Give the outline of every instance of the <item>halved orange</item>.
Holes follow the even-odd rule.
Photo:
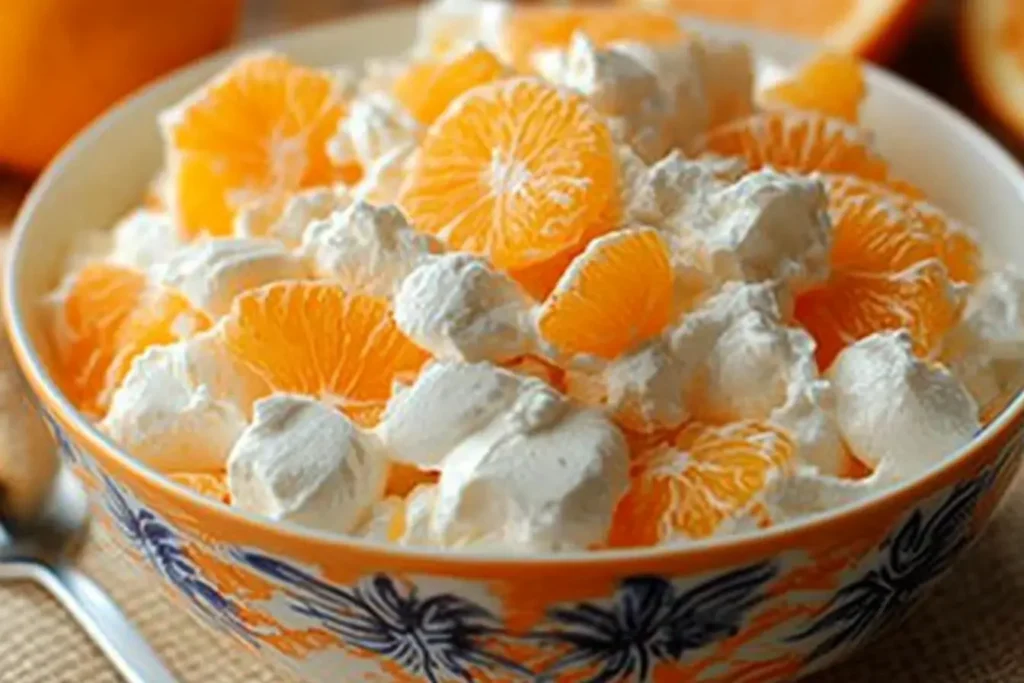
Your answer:
[[[614,141],[604,120],[583,97],[532,78],[514,78],[480,86],[465,93],[429,129],[402,188],[399,202],[414,228],[435,235],[452,248],[487,257],[498,269],[513,270],[541,262],[579,244],[584,235],[598,224],[609,230],[617,220],[620,202]]]
[[[669,322],[673,309],[674,276],[668,247],[658,231],[650,227],[615,232],[593,241],[571,265],[539,312],[538,327],[541,337],[561,355],[570,356],[583,354],[608,359],[614,359],[661,332]]]
[[[669,446],[660,446],[638,456],[634,463],[630,487],[617,506],[610,535],[610,545],[617,547],[648,546],[672,539],[700,539],[712,536],[724,521],[737,515],[748,515],[766,526],[771,520],[757,497],[774,477],[783,476],[792,469],[795,447],[791,436],[785,431],[759,421],[743,421],[719,426],[693,422],[683,428]]]
[[[1024,139],[1024,7],[1019,0],[963,0],[961,42],[967,67],[981,97],[996,115],[1020,137]]]
[[[167,193],[171,209],[185,237],[230,235],[235,214],[241,207],[255,199],[284,198],[298,189],[344,181],[355,182],[360,171],[357,167],[335,168],[326,154],[326,145],[348,107],[342,87],[330,73],[297,66],[281,55],[266,53],[242,57],[202,89],[161,117],[167,148],[168,170]]]
[[[347,293],[335,283],[326,281],[304,282],[277,282],[236,297],[231,313],[220,322],[219,334],[228,351],[276,391],[311,396],[331,403],[362,425],[371,426],[378,421],[396,381],[411,381],[431,357],[405,337],[395,324],[387,300],[371,296]]]
[[[790,79],[772,86],[761,94],[760,100],[770,106],[778,106],[811,111],[843,119],[855,123],[859,118],[859,108],[866,94],[866,90],[861,65],[855,56],[833,53],[824,53],[807,63]]]
[[[925,4],[921,0],[620,0],[620,4],[662,8],[672,8],[681,13],[727,23],[744,24],[767,30],[798,35],[827,45],[833,49],[855,54],[876,60],[884,60],[900,46],[918,11]]]
[[[99,417],[105,412],[112,391],[127,372],[133,359],[151,345],[171,343],[190,336],[209,326],[210,321],[204,314],[192,308],[183,295],[168,289],[150,285],[143,273],[124,267],[98,263],[89,265],[68,278],[58,295],[56,320],[54,326],[55,348],[55,379],[72,404],[87,414]]]
[[[476,46],[463,53],[446,59],[415,62],[396,78],[392,86],[393,95],[421,124],[428,125],[434,122],[458,96],[474,87],[500,79],[507,75],[507,69],[496,56],[485,48]]]
[[[612,42],[631,41],[652,44],[673,44],[683,39],[684,34],[674,13],[642,8],[583,6],[572,7],[535,6],[514,8],[503,25],[499,39],[499,48],[503,56],[520,72],[530,72],[532,56],[539,51],[550,49],[565,49],[576,32],[584,33],[598,48]]]

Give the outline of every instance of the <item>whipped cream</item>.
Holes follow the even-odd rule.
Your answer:
[[[113,393],[108,413],[99,425],[100,429],[136,458],[164,472],[201,472],[223,470],[231,448],[248,424],[248,413],[254,399],[266,390],[262,383],[220,350],[209,333],[167,346],[153,346],[136,358],[120,386]]]
[[[899,480],[890,472],[883,468],[862,479],[849,479],[823,474],[816,467],[805,466],[797,468],[790,476],[775,478],[765,490],[762,502],[773,525],[802,518],[854,504],[876,495],[893,486]]]
[[[352,102],[347,116],[340,121],[337,133],[328,143],[327,150],[332,160],[339,165],[357,163],[363,168],[364,176],[354,191],[354,197],[376,203],[393,202],[397,198],[407,161],[418,145],[423,133],[422,125],[387,92],[374,91],[361,95]]]
[[[486,363],[436,362],[425,370],[415,384],[392,399],[376,432],[391,458],[440,470],[440,483],[418,487],[407,500],[403,543],[445,546],[512,547],[546,550],[586,548],[605,542],[615,504],[625,490],[628,478],[628,449],[620,432],[598,412],[576,406],[555,390],[536,378],[519,376]]]
[[[325,219],[333,213],[344,209],[352,202],[350,190],[342,184],[332,187],[316,187],[301,191],[290,197],[283,203],[277,200],[253,202],[242,208],[236,216],[234,230],[238,237],[271,237],[280,241],[290,248],[298,245],[308,225],[313,221]]]
[[[147,209],[137,209],[118,222],[113,229],[113,244],[107,259],[112,263],[141,270],[145,270],[164,261],[183,245],[170,215],[166,213]]]
[[[391,458],[426,468],[434,468],[464,440],[507,410],[514,402],[524,380],[513,373],[496,368],[488,363],[465,363],[436,361],[423,370],[413,385],[395,394],[389,402],[377,432],[383,444],[389,449]]]
[[[352,533],[365,519],[375,502],[382,498],[388,463],[370,435],[363,433],[344,415],[330,406],[302,396],[277,395],[256,402],[253,421],[239,437],[227,461],[228,485],[234,504],[242,509],[264,515],[276,521],[289,521],[308,527],[341,533]]]
[[[241,293],[276,281],[305,279],[309,276],[309,272],[300,258],[289,251],[278,241],[269,239],[245,239],[238,238],[200,241],[179,249],[165,261],[154,266],[149,272],[155,281],[182,292],[194,306],[215,318],[225,315],[230,309],[234,298]]]
[[[417,38],[413,48],[413,55],[428,57],[456,52],[475,43],[482,43],[493,51],[500,51],[503,28],[512,9],[510,3],[499,0],[435,0],[424,5],[419,12]]]
[[[686,128],[686,121],[675,121],[675,104],[669,93],[663,92],[656,75],[628,54],[611,49],[598,49],[583,33],[576,33],[568,50],[548,50],[535,55],[535,64],[539,73],[549,81],[574,90],[587,97],[596,110],[606,117],[610,128],[617,139],[630,145],[640,157],[649,162],[662,157],[676,141],[677,133]],[[702,125],[695,130],[694,134],[703,129]]]
[[[394,315],[397,326],[418,345],[438,358],[469,361],[488,360],[499,362],[528,354],[535,346],[532,320],[533,301],[505,274],[492,270],[485,261],[465,253],[450,253],[428,259],[420,265],[403,281],[394,301]]]
[[[1000,408],[1003,402],[1024,385],[1024,273],[1017,267],[1010,266],[989,273],[977,284],[968,299],[961,321],[947,336],[942,349],[942,359],[965,385],[983,408]]]
[[[710,260],[712,272],[722,281],[737,279],[750,281],[779,280],[796,290],[805,289],[824,281],[828,275],[832,228],[828,215],[824,188],[818,180],[789,176],[766,169],[750,174],[712,196],[709,208],[714,220],[689,225],[700,234]]]
[[[300,251],[310,261],[317,276],[338,281],[344,288],[383,297],[392,297],[404,279],[432,253],[442,251],[439,243],[430,236],[413,230],[399,209],[392,205],[374,206],[358,200],[343,211],[334,213],[327,219],[311,223],[304,234]]]
[[[942,366],[924,361],[914,356],[912,339],[906,331],[876,333],[849,346],[840,353],[827,373],[835,389],[837,421],[843,438],[853,455],[872,468],[886,467],[894,476],[906,478],[920,475],[970,441],[980,428],[977,404],[960,381]]]

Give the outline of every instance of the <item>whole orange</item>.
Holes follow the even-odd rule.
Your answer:
[[[151,79],[229,43],[240,17],[241,0],[0,0],[0,164],[29,172],[39,171],[67,140],[112,103]]]

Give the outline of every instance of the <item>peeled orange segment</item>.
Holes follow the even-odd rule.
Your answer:
[[[91,415],[100,416],[104,413],[112,391],[127,372],[134,357],[152,345],[172,343],[191,336],[209,326],[209,319],[190,305],[183,295],[171,290],[150,285],[142,273],[130,268],[106,264],[93,264],[85,267],[71,278],[61,293],[55,329],[56,341],[57,381],[68,398],[77,408]]]
[[[768,166],[781,170],[802,174],[815,172],[852,175],[885,184],[889,179],[888,163],[873,149],[872,137],[869,132],[836,118],[808,112],[770,111],[731,122],[715,128],[696,140],[691,150],[694,154],[712,155],[743,158],[752,171]]]
[[[414,63],[396,79],[392,87],[395,98],[422,124],[428,125],[434,122],[458,96],[473,88],[502,78],[507,75],[506,68],[494,54],[482,47],[474,47],[467,52],[444,61],[427,61]]]
[[[856,123],[859,118],[859,108],[866,94],[866,90],[861,66],[856,57],[841,54],[825,53],[814,59],[806,65],[791,79],[778,84],[763,92],[760,99],[767,105],[812,111]]]
[[[71,403],[84,412],[94,414],[101,413],[99,403],[101,395],[107,390],[107,374],[117,354],[119,343],[119,333],[128,318],[137,307],[147,284],[144,274],[132,269],[104,264],[88,265],[70,279],[60,301],[55,328],[56,381]]]
[[[168,150],[168,192],[170,207],[183,233],[189,237],[205,234],[217,236],[230,235],[235,213],[249,201],[277,196],[283,197],[302,188],[344,181],[353,182],[358,178],[358,167],[335,168],[327,157],[326,147],[347,107],[342,87],[330,74],[295,65],[281,55],[259,54],[241,58],[206,86],[161,118]]]
[[[964,0],[962,16],[962,41],[966,64],[973,83],[989,108],[1020,137],[1024,139],[1024,7],[1019,0]]]
[[[673,44],[683,39],[684,34],[674,13],[637,8],[595,7],[539,7],[516,7],[505,22],[499,39],[502,53],[518,71],[527,72],[531,70],[533,55],[542,50],[567,48],[576,32],[584,33],[598,48],[613,42],[631,41],[652,44]]]
[[[568,356],[585,354],[612,360],[661,332],[669,322],[673,308],[674,277],[668,247],[658,232],[650,227],[613,233],[593,241],[582,255],[574,261],[540,311],[538,325],[541,337],[559,353]]]
[[[375,425],[391,393],[394,382],[412,380],[429,357],[402,334],[393,321],[388,302],[384,299],[358,294],[349,294],[333,282],[280,282],[247,292],[236,298],[231,313],[221,322],[220,336],[229,352],[258,375],[275,391],[313,396],[333,404],[363,426]]]
[[[480,86],[465,93],[430,127],[403,186],[399,202],[414,228],[435,235],[452,248],[485,256],[498,268],[512,270],[541,262],[580,243],[586,231],[603,222],[613,227],[620,212],[617,165],[612,137],[601,117],[583,97],[530,78],[517,78]]]
[[[936,349],[944,334],[956,324],[962,311],[963,299],[961,292],[950,282],[946,269],[936,258],[913,264],[901,273],[837,272],[823,288],[805,293],[796,299],[795,317],[814,338],[817,344],[816,357],[820,368],[827,368],[842,349],[850,343],[883,330],[907,329],[912,336],[917,354],[924,356]]]
[[[891,54],[898,46],[923,2],[919,0],[743,0],[618,0],[619,4],[674,9],[679,12],[725,23],[744,24],[775,32],[796,34],[815,41],[824,43],[834,49],[874,59],[881,59]]]
[[[720,426],[692,422],[676,436],[672,444],[641,455],[635,462],[631,485],[617,506],[610,535],[611,546],[648,546],[672,539],[684,538],[694,540],[710,537],[727,519],[747,514],[762,524],[771,523],[759,497],[771,478],[789,473],[793,465],[794,443],[787,432],[757,421],[744,421]]]
[[[168,474],[170,479],[202,495],[229,505],[232,499],[228,487],[225,473],[189,473],[179,472]]]
[[[143,294],[135,309],[117,332],[117,353],[108,375],[108,387],[113,388],[119,385],[130,369],[133,359],[151,346],[172,344],[191,337],[211,327],[211,320],[205,313],[193,307],[187,297],[175,290],[153,287]]]
[[[860,269],[875,272],[899,270],[927,258],[937,257],[944,263],[952,281],[972,283],[979,278],[981,266],[981,251],[966,228],[934,206],[877,184],[851,176],[820,176],[826,187],[829,199],[829,210],[834,226],[832,261],[833,267],[844,268],[848,260]]]
[[[402,498],[408,496],[417,486],[434,484],[438,482],[440,475],[438,471],[422,469],[412,464],[395,461],[390,463],[386,480],[384,497],[396,496]]]

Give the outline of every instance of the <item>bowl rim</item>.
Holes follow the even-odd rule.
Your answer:
[[[802,539],[833,534],[839,529],[859,527],[864,518],[895,512],[957,480],[980,453],[1009,438],[1008,432],[1024,417],[1024,392],[1020,394],[970,441],[920,477],[903,482],[863,500],[790,521],[768,528],[679,544],[637,548],[523,554],[506,551],[469,551],[461,549],[412,547],[305,527],[289,522],[277,522],[214,500],[178,483],[122,450],[69,402],[50,377],[29,334],[20,302],[21,252],[38,206],[47,202],[49,186],[65,173],[65,168],[101,134],[131,116],[138,101],[159,95],[180,79],[245,51],[278,47],[284,49],[314,35],[337,33],[344,26],[367,20],[408,20],[417,10],[400,8],[360,14],[282,33],[224,50],[165,75],[116,103],[69,142],[39,176],[20,209],[12,228],[3,278],[2,311],[14,356],[33,395],[71,435],[74,445],[132,472],[138,479],[168,495],[185,499],[209,515],[220,515],[262,529],[269,534],[376,555],[398,561],[414,561],[483,570],[500,565],[515,568],[579,566],[609,568],[640,562],[661,561],[684,564],[686,560],[735,557],[763,551],[773,555],[781,548],[798,545]],[[864,63],[869,79],[880,81],[919,107],[943,118],[981,152],[992,169],[1012,182],[1024,206],[1024,169],[994,139],[959,112],[913,84],[872,64]],[[688,24],[749,43],[754,53],[799,49],[808,55],[819,48],[806,41],[754,29],[687,19]]]

